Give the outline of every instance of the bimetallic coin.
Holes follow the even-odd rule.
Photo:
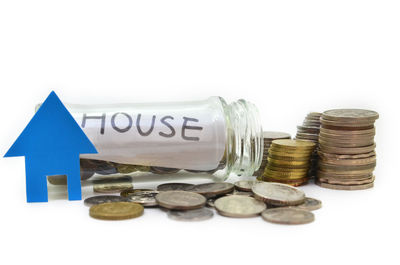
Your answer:
[[[307,197],[306,196],[304,203],[301,204],[296,206],[292,206],[294,207],[305,210],[310,211],[316,210],[321,208],[322,206],[322,202],[319,200],[313,198]]]
[[[87,198],[84,200],[84,204],[87,206],[91,206],[103,203],[114,202],[121,202],[125,201],[126,203],[127,199],[125,198],[120,196],[110,195],[106,195],[102,196],[95,196]]]
[[[185,183],[164,183],[166,184],[162,184],[158,186],[157,185],[157,190],[160,191],[169,191],[178,190],[187,191],[193,188],[196,185]]]
[[[251,197],[238,195],[230,195],[232,196],[227,196],[219,198],[214,202],[216,210],[218,211],[218,213],[224,216],[241,218],[250,217],[256,216],[266,209],[265,203],[257,200]]]
[[[125,198],[128,199],[128,201],[138,203],[145,207],[151,207],[156,206],[158,205],[156,199],[155,200],[156,195],[160,192],[156,191],[143,191],[141,192],[137,192]]]
[[[233,191],[234,187],[235,186],[231,183],[223,182],[218,182],[214,183],[207,183],[203,184],[195,185],[190,191],[200,194],[208,198],[214,197],[229,193]]]
[[[267,221],[270,222],[280,224],[291,224],[289,225],[298,224],[304,224],[308,223],[313,222],[315,218],[313,213],[310,212],[305,210],[294,208],[288,207],[284,207],[282,208],[278,208],[268,209],[263,212],[262,213],[262,218]]]
[[[303,191],[299,189],[286,184],[265,182],[259,182],[254,185],[252,189],[256,199],[259,199],[269,204],[277,206],[288,206],[299,205],[305,201],[305,195]]]
[[[234,183],[235,188],[238,190],[242,191],[246,191],[250,192],[252,191],[252,187],[256,181],[252,180],[241,180],[243,181],[238,181]]]
[[[183,191],[164,191],[156,195],[156,200],[159,206],[169,209],[178,210],[189,210],[203,207],[206,202],[206,198],[199,194],[193,192]]]
[[[129,202],[112,202],[108,203],[104,203],[92,206],[89,212],[90,216],[97,219],[110,220],[118,220],[129,219],[141,216],[143,214],[144,208],[140,204]]]
[[[207,220],[213,217],[213,215],[214,215],[212,211],[206,208],[202,208],[198,209],[183,211],[178,211],[172,210],[168,212],[168,217],[174,220],[183,221],[200,221]]]

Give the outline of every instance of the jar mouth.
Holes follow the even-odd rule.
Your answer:
[[[262,161],[263,151],[263,142],[262,127],[259,112],[255,105],[247,101],[241,99],[226,106],[225,109],[227,113],[228,135],[228,158],[228,162],[231,166],[231,172],[232,172],[238,175],[252,176],[255,171],[259,169]]]

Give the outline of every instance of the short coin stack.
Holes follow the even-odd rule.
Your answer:
[[[258,177],[262,175],[265,169],[267,164],[268,152],[269,149],[273,140],[282,139],[291,139],[291,135],[287,133],[283,132],[269,131],[264,131],[263,134],[263,139],[264,143],[263,150],[263,155],[262,162],[260,168],[253,175]]]
[[[319,156],[318,169],[316,183],[322,187],[343,190],[356,190],[369,188],[373,187],[374,176],[373,171],[376,165],[376,158],[374,138],[375,134],[374,122],[379,116],[377,112],[368,110],[356,109],[337,109],[324,112],[321,118],[321,129],[319,139]]]
[[[303,140],[290,140],[286,139],[284,140],[274,140],[271,145],[268,156],[268,163],[263,175],[263,176],[257,179],[264,181],[285,183],[294,186],[298,186],[308,183],[308,178],[307,174],[310,164],[310,157],[315,147],[315,143]]]

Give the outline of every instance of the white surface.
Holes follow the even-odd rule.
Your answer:
[[[398,1],[248,1],[80,1],[1,1],[0,6],[0,78],[1,151],[3,155],[32,116],[35,104],[42,101],[53,88],[65,103],[91,103],[133,102],[202,99],[212,95],[223,96],[229,101],[242,97],[256,104],[260,109],[265,129],[287,131],[293,133],[307,112],[346,107],[370,108],[380,112],[376,137],[378,158],[375,189],[350,192],[324,189],[311,185],[304,187],[306,194],[323,200],[323,209],[315,211],[316,219],[313,224],[298,226],[281,226],[264,222],[261,218],[234,219],[217,216],[207,222],[183,223],[171,220],[161,210],[146,210],[143,217],[129,221],[109,222],[94,220],[88,216],[88,208],[78,201],[53,200],[46,204],[26,204],[25,199],[24,158],[0,159],[2,179],[0,233],[1,250],[0,260],[1,264],[170,264],[327,264],[398,264],[399,212],[399,161],[398,152],[400,67],[400,10]]]

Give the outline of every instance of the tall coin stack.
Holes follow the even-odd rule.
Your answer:
[[[315,143],[309,141],[299,140],[291,140],[285,139],[283,140],[273,140],[268,155],[268,162],[265,170],[263,176],[257,179],[264,181],[285,183],[294,186],[299,186],[308,183],[308,178],[307,174],[310,166],[310,157],[316,145]]]
[[[268,151],[273,140],[282,139],[291,139],[291,135],[287,133],[283,132],[269,131],[264,131],[263,134],[263,139],[264,143],[263,150],[263,155],[262,162],[260,167],[254,174],[254,176],[261,177],[266,167],[267,163]]]
[[[322,113],[315,112],[311,112],[305,118],[302,125],[297,126],[297,133],[295,139],[304,140],[308,140],[314,142],[316,146],[311,156],[311,160],[310,169],[308,173],[310,178],[315,176],[317,171],[318,161],[318,152],[317,154],[318,146],[318,141],[320,130],[320,124],[321,126],[320,119]]]
[[[345,190],[359,190],[373,187],[374,176],[373,171],[376,165],[376,161],[375,144],[374,140],[375,132],[374,122],[379,116],[377,112],[368,110],[356,109],[337,109],[324,112],[321,118],[321,127],[319,139],[319,156],[318,169],[316,183],[321,186],[327,188]]]

